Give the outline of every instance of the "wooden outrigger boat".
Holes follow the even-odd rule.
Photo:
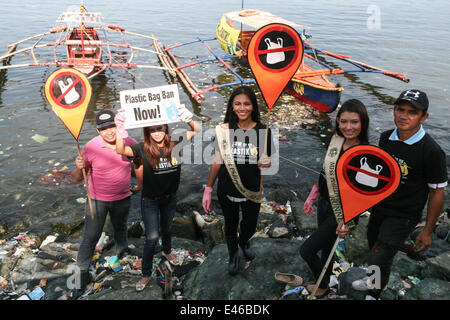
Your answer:
[[[242,77],[236,70],[231,67],[227,60],[237,58],[246,61],[246,53],[250,39],[259,28],[271,23],[280,23],[288,25],[296,29],[301,29],[300,33],[304,44],[304,59],[298,70],[286,87],[285,91],[322,112],[333,112],[339,103],[340,95],[344,88],[337,86],[328,80],[327,75],[334,75],[347,73],[362,72],[380,73],[407,82],[409,81],[404,74],[387,71],[351,59],[347,56],[333,53],[315,48],[306,41],[310,36],[305,33],[310,27],[300,25],[264,11],[256,10],[240,10],[224,14],[216,29],[216,38],[200,39],[167,47],[158,47],[156,51],[161,52],[160,59],[165,67],[175,69],[171,72],[172,76],[178,76],[193,98],[199,103],[205,99],[204,93],[223,87],[245,84],[254,83],[255,79]],[[204,89],[198,89],[189,78],[183,69],[212,61],[218,61],[230,71],[235,77],[236,81],[228,83],[215,85]],[[199,42],[203,43],[213,57],[193,62],[182,66],[170,51],[177,48]],[[346,62],[356,68],[350,69],[344,69],[332,67],[319,57],[333,58],[337,60]],[[226,54],[221,56],[213,51],[207,42],[217,40]],[[161,55],[167,52],[167,56]]]
[[[156,51],[145,48],[133,46],[125,39],[125,34],[158,42],[155,37],[127,31],[122,27],[105,23],[101,13],[95,12],[88,12],[82,4],[79,11],[64,12],[56,19],[59,24],[46,32],[31,36],[9,45],[6,53],[0,57],[0,62],[4,63],[0,66],[0,70],[5,69],[24,67],[52,66],[77,69],[91,79],[109,67],[114,68],[129,68],[168,69],[155,65],[146,65],[133,63],[136,51],[158,55]],[[29,53],[30,62],[11,65],[11,58],[22,53]],[[113,33],[117,38],[119,34],[122,42],[118,43],[111,42],[110,37]],[[18,50],[17,47],[28,43],[33,45]],[[47,38],[56,34],[56,40],[51,41]]]

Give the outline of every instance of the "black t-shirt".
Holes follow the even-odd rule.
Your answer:
[[[231,152],[233,155],[235,164],[244,187],[251,191],[260,191],[261,172],[258,167],[257,163],[264,150],[264,141],[266,133],[266,126],[258,122],[252,129],[246,130],[238,129],[230,131]],[[230,196],[238,198],[245,197],[236,189],[225,165],[226,164],[222,164],[219,171],[218,178],[218,191]],[[270,128],[268,131],[267,150],[266,155],[271,156],[274,147]],[[215,140],[215,150],[220,152],[217,139]]]
[[[376,206],[380,210],[394,216],[417,218],[421,217],[423,209],[427,200],[429,191],[428,184],[441,184],[447,182],[446,155],[440,147],[428,133],[419,141],[411,145],[409,145],[401,141],[395,141],[389,140],[389,136],[393,133],[392,129],[381,134],[379,144],[380,147],[391,155],[398,163],[400,167],[402,175],[400,185],[394,193]]]
[[[163,148],[160,149],[161,153],[160,162],[158,168],[153,168],[149,162],[145,151],[143,142],[131,146],[135,157],[141,158],[143,163],[143,186],[142,195],[146,197],[153,198],[169,194],[174,193],[178,190],[180,180],[181,168],[181,160],[176,151],[179,147],[188,144],[186,134],[181,141],[174,141],[175,146],[172,152],[172,160],[170,161],[165,157],[163,155]]]

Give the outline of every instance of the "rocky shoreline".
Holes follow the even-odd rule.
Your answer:
[[[201,215],[201,193],[192,193],[179,200],[173,226],[173,249],[179,263],[169,275],[161,267],[164,261],[159,248],[154,261],[154,275],[148,287],[142,292],[136,292],[135,285],[140,278],[140,260],[143,250],[142,227],[138,220],[129,226],[129,241],[131,253],[114,265],[110,263],[115,256],[113,241],[103,241],[104,246],[94,257],[91,274],[95,281],[83,292],[75,297],[70,288],[74,288],[75,261],[82,233],[83,220],[56,226],[52,233],[15,232],[15,229],[0,228],[0,266],[0,300],[34,299],[39,300],[176,300],[306,300],[302,287],[290,287],[274,280],[275,272],[293,273],[301,276],[306,283],[314,280],[307,265],[300,256],[298,250],[302,243],[316,227],[316,216],[307,217],[303,212],[303,200],[298,191],[276,185],[265,189],[266,199],[262,205],[256,233],[251,242],[257,257],[250,264],[241,259],[241,269],[238,275],[231,277],[227,271],[228,252],[224,243],[223,220],[217,200],[213,198],[212,208],[217,214]],[[449,208],[441,216],[433,234],[433,243],[429,250],[419,254],[399,252],[394,259],[391,276],[388,286],[381,296],[382,300],[450,300],[450,229]],[[365,233],[368,217],[363,214],[356,229],[340,243],[336,252],[338,259],[333,268],[332,291],[325,299],[336,300],[363,300],[366,294],[351,289],[351,282],[365,275],[367,248]],[[411,237],[414,242],[424,223],[417,226]],[[104,232],[111,239],[111,228],[106,224]]]

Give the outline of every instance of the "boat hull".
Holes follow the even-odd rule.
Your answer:
[[[341,94],[342,88],[338,88],[330,89],[321,88],[306,81],[290,80],[288,84],[284,90],[289,94],[310,105],[319,111],[327,113],[333,112],[337,107],[339,103]]]

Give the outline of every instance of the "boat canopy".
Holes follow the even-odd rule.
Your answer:
[[[104,22],[102,14],[97,12],[63,12],[58,18],[56,22],[60,23],[64,23],[68,24],[72,23],[76,23],[80,25],[83,23],[85,24],[89,23],[96,24],[104,24]]]
[[[228,12],[223,15],[229,20],[235,21],[253,28],[258,29],[268,24],[273,23],[280,23],[288,25],[294,28],[312,29],[311,27],[300,25],[275,15],[269,12],[253,9],[243,9],[243,10]]]

